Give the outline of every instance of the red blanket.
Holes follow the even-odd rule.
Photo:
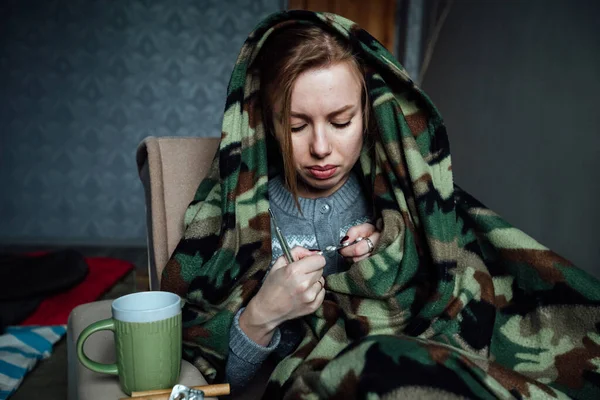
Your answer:
[[[49,297],[42,301],[36,311],[23,321],[19,325],[62,325],[67,324],[68,317],[70,313],[76,306],[96,300],[109,289],[121,278],[134,268],[133,264],[122,260],[107,258],[85,258],[89,268],[89,272],[84,281],[67,291]]]

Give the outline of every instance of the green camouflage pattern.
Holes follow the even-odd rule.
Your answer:
[[[382,236],[372,256],[351,266],[348,271],[326,277],[327,296],[318,312],[301,319],[306,333],[298,348],[279,363],[271,376],[264,398],[360,398],[377,399],[437,397],[442,398],[600,398],[600,282],[511,225],[454,184],[448,140],[442,118],[428,97],[413,83],[403,68],[381,44],[351,21],[332,14],[293,11],[274,14],[259,24],[244,44],[231,76],[225,110],[221,143],[209,176],[201,183],[185,217],[186,231],[162,275],[162,289],[180,294],[184,299],[184,354],[211,382],[222,379],[228,348],[228,333],[235,313],[255,295],[269,267],[271,253],[266,140],[257,93],[260,84],[252,63],[269,33],[293,24],[317,24],[348,39],[367,64],[366,80],[377,130],[371,138],[374,145],[359,158],[365,182],[369,182],[375,207],[383,218]]]

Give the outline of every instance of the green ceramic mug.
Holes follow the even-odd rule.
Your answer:
[[[77,341],[77,355],[82,364],[89,369],[95,372],[118,375],[123,391],[128,394],[135,391],[170,388],[176,384],[180,375],[182,330],[181,301],[179,296],[171,292],[150,291],[136,293],[120,297],[112,302],[112,318],[95,322],[83,330]],[[110,330],[114,332],[117,364],[103,364],[89,359],[82,349],[86,340],[91,334],[101,330]]]

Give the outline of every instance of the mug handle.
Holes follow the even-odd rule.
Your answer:
[[[78,337],[77,344],[77,354],[80,361],[85,367],[95,372],[113,375],[118,375],[118,371],[117,364],[104,364],[92,360],[84,353],[83,346],[88,337],[95,332],[103,330],[109,330],[114,332],[115,328],[113,318],[108,318],[110,319],[101,320],[94,323],[85,328]]]

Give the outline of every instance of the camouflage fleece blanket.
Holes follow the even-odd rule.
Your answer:
[[[305,336],[298,348],[275,367],[264,398],[415,398],[433,396],[441,398],[600,398],[600,283],[516,228],[454,185],[448,140],[442,118],[428,97],[416,87],[396,60],[382,45],[352,22],[336,15],[305,12],[282,12],[260,23],[244,44],[231,77],[224,115],[222,141],[209,176],[201,183],[186,215],[186,232],[163,273],[162,289],[178,293],[187,300],[184,310],[184,353],[209,380],[221,380],[228,349],[228,332],[235,313],[256,293],[271,261],[266,138],[257,97],[259,82],[252,63],[269,33],[296,23],[317,24],[349,39],[368,66],[367,84],[377,129],[374,146],[360,156],[360,167],[384,223],[381,238],[373,255],[344,272],[326,277],[327,296],[320,310],[302,319]]]

